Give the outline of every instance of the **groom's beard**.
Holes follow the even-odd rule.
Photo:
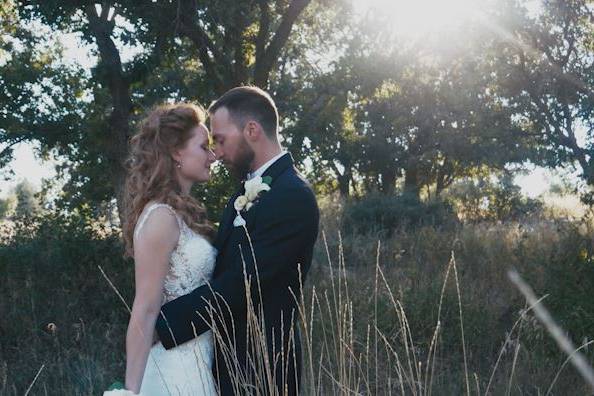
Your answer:
[[[236,156],[232,162],[229,162],[229,170],[233,176],[239,180],[245,180],[247,176],[251,169],[251,163],[254,161],[255,153],[243,138],[240,142]]]

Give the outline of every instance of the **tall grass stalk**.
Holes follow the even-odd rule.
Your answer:
[[[33,380],[27,389],[24,395],[27,396],[33,387],[39,377],[41,373],[45,367],[45,364],[42,364],[42,365],[35,376]]]
[[[591,243],[592,226],[564,221],[535,220],[523,223],[471,224],[455,230],[426,227],[394,231],[392,235],[373,231],[368,234],[327,232],[321,234],[307,279],[301,272],[301,292],[293,291],[297,307],[294,317],[283,318],[283,327],[297,319],[301,328],[303,359],[302,394],[307,395],[422,395],[481,394],[541,394],[550,393],[588,394],[588,385],[572,370],[564,370],[575,354],[562,355],[534,316],[533,307],[518,293],[505,275],[509,266],[520,268],[540,294],[548,294],[547,305],[573,339],[586,339],[577,351],[591,361],[591,300],[594,248]],[[96,395],[125,372],[124,342],[128,312],[113,306],[133,299],[133,273],[131,264],[119,258],[118,232],[99,235],[75,220],[69,225],[49,219],[32,231],[26,228],[0,244],[0,317],[0,394],[10,396],[23,395],[37,375],[29,394]],[[277,366],[286,371],[289,362],[262,356],[267,347],[261,319],[257,279],[245,279],[252,300],[248,338],[254,341],[244,366],[250,367],[250,372],[242,371],[235,352],[236,327],[234,323],[213,333],[217,343],[223,350],[224,362],[234,370],[234,386],[237,394],[270,395]],[[116,298],[109,283],[88,275],[101,268],[114,285],[124,285]],[[339,217],[327,212],[325,230],[341,229],[332,222]],[[288,344],[274,346],[279,356],[294,346],[292,334]],[[228,305],[217,302],[210,310],[229,315]],[[52,322],[57,326],[55,331],[47,331],[46,324]],[[449,254],[455,252],[456,273]],[[37,377],[42,362],[46,366]]]
[[[537,299],[532,289],[521,277],[516,270],[511,270],[507,273],[510,279],[526,298],[528,302],[534,306],[534,310],[538,318],[542,323],[561,349],[571,358],[571,362],[590,387],[592,392],[594,392],[594,369],[588,363],[579,350],[575,348],[572,342],[564,333],[560,326],[554,320],[546,308],[541,304],[536,304]]]

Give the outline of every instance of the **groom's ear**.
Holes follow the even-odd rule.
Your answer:
[[[247,140],[253,142],[261,139],[262,135],[264,132],[262,129],[261,125],[257,122],[253,120],[249,120],[246,124],[244,128],[244,135]]]

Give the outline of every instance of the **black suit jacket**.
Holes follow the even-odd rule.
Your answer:
[[[299,174],[294,167],[291,155],[287,153],[270,166],[263,175],[272,177],[271,190],[262,193],[253,207],[241,213],[246,222],[246,228],[232,225],[236,212],[233,206],[236,197],[243,193],[243,188],[229,200],[224,212],[215,243],[218,253],[214,276],[210,283],[164,305],[156,326],[161,342],[168,349],[185,342],[216,326],[214,373],[220,387],[221,395],[245,394],[250,392],[236,382],[259,387],[264,394],[272,393],[269,386],[276,386],[280,394],[297,394],[300,380],[301,350],[297,324],[298,316],[296,298],[300,298],[301,287],[311,264],[313,247],[318,235],[319,212],[315,197],[307,182]],[[264,370],[256,367],[267,364],[269,368]],[[264,324],[257,330],[254,323]],[[264,371],[273,376],[266,378]]]

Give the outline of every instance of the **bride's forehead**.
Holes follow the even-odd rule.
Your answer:
[[[208,140],[210,134],[206,126],[202,124],[200,124],[194,128],[191,135],[190,139],[199,141]]]

